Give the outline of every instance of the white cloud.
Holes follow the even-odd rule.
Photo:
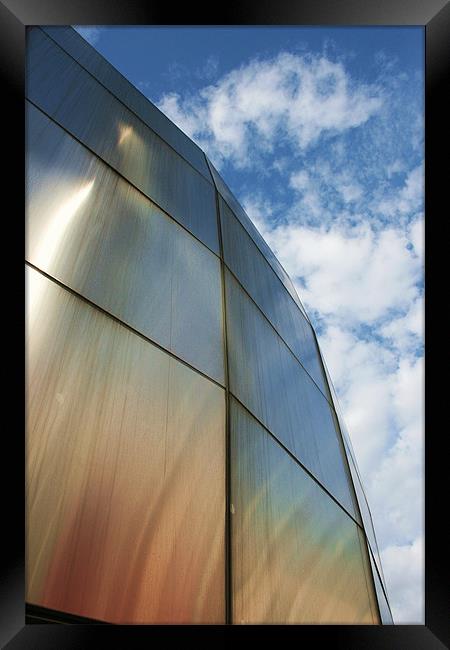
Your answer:
[[[299,210],[301,210],[307,217],[318,217],[322,214],[324,209],[320,196],[320,189],[318,185],[305,170],[301,170],[298,172],[294,173],[290,176],[289,185],[301,195],[301,199],[299,200],[297,205]]]
[[[175,93],[170,93],[165,95],[162,103],[159,103],[159,107],[183,132],[187,135],[192,137],[192,133],[196,131],[198,116],[193,112],[183,110],[179,104],[179,96]]]
[[[415,253],[422,261],[422,266],[424,262],[424,220],[423,215],[419,214],[409,225],[408,230],[408,237],[413,247]]]
[[[387,166],[386,170],[388,178],[390,178],[395,174],[397,174],[403,172],[405,168],[404,164],[401,160],[397,159]]]
[[[413,359],[401,358],[397,366],[395,354],[374,341],[365,342],[335,326],[330,326],[319,341],[338,392],[344,418],[348,426],[368,498],[377,535],[395,623],[424,623],[423,596],[423,554],[418,542],[424,528],[424,501],[423,390],[424,386],[423,357]]]
[[[407,246],[409,240],[400,229],[387,228],[375,234],[366,222],[351,229],[332,227],[328,229],[308,227],[293,224],[279,226],[268,233],[269,242],[278,254],[281,262],[291,276],[303,278],[302,299],[308,308],[318,310],[321,314],[350,323],[371,323],[385,316],[390,310],[406,308],[418,295],[417,283],[421,275],[421,262]]]
[[[400,315],[392,319],[380,327],[380,334],[396,347],[399,352],[403,354],[414,352],[423,345],[424,329],[424,301],[423,290],[420,290],[416,298],[409,303],[406,310]],[[423,216],[420,215],[410,223],[407,230],[407,238],[409,242],[411,253],[416,258],[421,277],[423,276],[424,252],[424,223]]]
[[[372,511],[395,621],[423,623],[422,575],[423,489],[423,240],[423,161],[418,165],[424,123],[410,94],[406,121],[398,107],[405,101],[399,92],[412,89],[410,81],[402,74],[393,77],[397,63],[383,67],[384,87],[355,83],[342,63],[333,62],[326,56],[293,55],[285,52],[271,59],[251,61],[204,88],[194,97],[173,93],[162,97],[158,106],[204,148],[218,168],[225,159],[242,173],[257,168],[259,173],[276,170],[281,189],[277,195],[271,183],[254,188],[255,173],[240,202],[298,287],[300,298],[321,330],[319,340],[342,406]],[[320,142],[327,146],[314,148]]]
[[[392,385],[396,369],[396,359],[394,354],[373,341],[362,341],[349,331],[332,324],[319,339],[332,378],[338,394],[345,421],[348,427],[359,466],[363,476],[368,477],[381,461],[392,436],[392,413],[389,407],[392,396]]]
[[[397,191],[392,192],[387,196],[382,198],[374,205],[374,209],[384,217],[392,217],[398,214],[402,215],[413,214],[420,210],[421,211],[424,193],[424,169],[422,163],[409,172],[402,187]]]
[[[424,379],[423,366],[423,356],[414,360],[401,359],[398,369],[391,379],[390,386],[392,397],[387,407],[391,410],[394,424],[397,435],[394,443],[388,449],[383,458],[367,477],[367,485],[374,518],[380,538],[398,544],[406,541],[411,542],[423,527],[423,383]]]
[[[419,536],[412,543],[399,546],[393,546],[386,548],[382,554],[383,569],[389,586],[388,593],[395,623],[414,624],[424,624],[424,550],[423,537]]]
[[[334,182],[333,184],[335,188],[341,195],[345,203],[351,203],[361,198],[363,194],[362,187],[358,183],[354,181],[350,173],[346,172],[342,172],[342,173],[334,175]]]
[[[246,210],[292,277],[302,278],[301,298],[312,313],[317,315],[323,329],[319,341],[339,397],[369,500],[382,556],[388,548],[388,559],[385,571],[396,622],[423,622],[423,609],[418,580],[423,569],[421,555],[414,551],[414,566],[400,577],[391,565],[391,559],[410,557],[413,543],[423,532],[423,356],[417,357],[423,342],[423,292],[419,285],[423,270],[423,218],[420,214],[405,228],[388,226],[375,232],[366,222],[352,229],[341,225],[329,228],[308,227],[293,223],[273,225],[273,205],[260,196],[245,200]],[[310,173],[302,171],[290,176],[290,184],[302,196],[312,189]],[[360,326],[373,326],[369,334],[361,333]]]
[[[419,296],[416,300],[412,302],[406,313],[401,317],[392,319],[380,328],[381,335],[388,339],[399,351],[403,353],[412,352],[423,345],[424,327],[424,303],[423,296]]]
[[[272,227],[271,222],[275,208],[274,207],[269,199],[256,194],[245,197],[242,203],[243,208],[265,240],[270,244],[270,239],[272,231]]]
[[[420,205],[424,195],[424,172],[423,165],[420,165],[411,170],[406,179],[405,184],[400,193],[400,201],[398,209],[402,212],[410,212],[416,209]]]
[[[227,74],[215,84],[205,87],[198,95],[184,98],[175,93],[163,96],[159,103],[160,109],[164,112],[188,134],[199,142],[216,162],[228,157],[241,166],[251,166],[256,152],[271,150],[274,145],[281,140],[292,142],[303,151],[324,135],[332,135],[363,124],[382,107],[381,91],[376,87],[354,83],[341,63],[333,62],[322,56],[300,56],[284,52],[272,59],[254,60]]]
[[[301,170],[291,175],[289,183],[291,187],[301,192],[303,192],[309,188],[310,182],[310,176],[305,170]]]
[[[314,165],[314,170],[320,179],[322,185],[322,189],[326,189],[327,195],[329,190],[333,190],[339,193],[345,203],[352,203],[360,199],[363,195],[363,190],[361,186],[355,179],[355,174],[348,169],[342,169],[342,162],[339,166],[341,171],[332,168],[329,161],[330,160],[322,161]],[[340,150],[337,146],[334,148]]]
[[[360,199],[363,193],[362,188],[357,184],[347,180],[344,178],[336,184],[336,188],[340,193],[345,203],[350,203]]]

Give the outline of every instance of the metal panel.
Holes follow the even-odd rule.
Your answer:
[[[366,533],[369,544],[372,550],[384,584],[385,585],[384,577],[381,566],[381,561],[372,518],[364,491],[352,456],[347,451],[347,455],[349,462],[350,469],[360,511],[364,528]]]
[[[344,442],[344,450],[346,454],[359,507],[365,531],[377,565],[384,586],[386,589],[386,584],[383,571],[374,527],[371,513],[368,504],[368,502],[362,482],[351,440],[344,420],[337,395],[326,364],[319,346],[319,352],[322,356],[323,364],[336,414],[340,431]]]
[[[162,352],[103,313],[31,269],[27,275],[27,373],[26,502],[27,524],[26,549],[26,601],[53,609],[116,623],[224,623],[224,520],[225,516],[224,441],[225,403],[223,389]]]
[[[29,261],[221,383],[224,381],[220,260],[215,255],[155,206],[149,200],[33,106],[28,104],[27,117],[27,166],[26,209],[27,223],[26,254]]]
[[[219,193],[245,229],[267,260],[307,319],[306,313],[290,278],[272,251],[255,226],[224,181],[211,162],[207,158],[211,173]]]
[[[97,79],[110,90],[151,128],[202,174],[207,179],[212,183],[212,178],[203,153],[199,147],[172,122],[94,48],[79,35],[72,27],[64,26],[42,26],[41,29],[55,41]]]
[[[374,580],[378,603],[381,616],[382,623],[385,625],[394,623],[393,619],[388,602],[384,593],[379,574],[377,570],[374,562],[373,557],[369,549],[369,554],[372,571],[373,576]]]
[[[331,407],[323,395],[261,313],[244,293],[230,273],[226,272],[225,279],[227,307],[227,320],[230,390],[318,479],[352,515],[356,517],[354,503],[342,445],[339,440]]]
[[[224,260],[269,320],[301,362],[325,395],[329,396],[314,336],[311,327],[277,275],[246,231],[222,199],[220,199],[220,212],[223,236]]]
[[[349,624],[378,623],[375,595],[367,578],[369,569],[367,554],[363,554],[358,535],[358,527],[238,403],[232,400],[231,410],[232,534],[233,600],[233,622],[238,623],[344,623]]]
[[[219,251],[214,186],[181,158],[161,139],[40,30],[32,30],[28,36],[26,96],[41,108],[72,134],[89,147],[215,252]]]

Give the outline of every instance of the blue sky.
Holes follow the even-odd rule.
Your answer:
[[[395,622],[423,623],[423,295],[424,33],[422,28],[287,28],[92,27],[79,30],[109,61],[206,151],[296,284],[300,296],[319,335],[319,340],[339,397],[371,505]]]

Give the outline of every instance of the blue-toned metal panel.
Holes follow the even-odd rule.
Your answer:
[[[230,190],[220,175],[209,160],[208,161],[212,175],[218,191],[253,240],[266,258],[295,301],[306,317],[307,316],[291,280],[272,251]]]
[[[148,199],[35,107],[28,104],[27,115],[26,255],[29,261],[220,383],[224,384],[222,296],[220,259],[158,208]]]
[[[278,332],[294,353],[325,395],[329,396],[315,339],[311,326],[275,272],[247,232],[233,214],[224,201],[220,199],[220,209],[223,238],[224,260]]]
[[[243,291],[230,273],[225,274],[230,390],[327,488],[352,516],[356,516],[349,475],[345,466],[345,459],[332,410],[328,402],[294,356],[286,346],[257,308]]]
[[[212,183],[212,178],[203,153],[199,147],[187,136],[136,88],[93,47],[82,38],[72,27],[64,26],[40,26],[43,30],[95,77],[116,95],[119,99],[142,119],[152,129],[192,165],[207,179]]]
[[[29,32],[27,58],[26,94],[29,99],[92,150],[215,252],[219,252],[215,195],[213,185],[194,169],[170,147],[57,45],[43,32],[39,29]]]

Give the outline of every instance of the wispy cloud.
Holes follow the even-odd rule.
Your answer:
[[[251,166],[253,156],[260,150],[272,150],[276,140],[294,141],[300,150],[304,150],[324,135],[329,136],[360,125],[367,121],[382,105],[382,90],[375,86],[353,83],[341,63],[332,61],[322,56],[301,56],[284,52],[270,60],[254,60],[226,75],[215,84],[205,87],[199,94],[183,97],[178,93],[171,93],[160,98],[159,107],[189,135],[202,144],[208,143],[213,157],[217,163],[224,157],[232,159],[238,166]]]
[[[337,320],[348,326],[363,323],[370,324],[408,307],[420,294],[416,283],[422,278],[422,264],[412,244],[400,229],[387,228],[375,233],[367,223],[361,222],[353,228],[334,227],[321,229],[294,224],[282,225],[275,228],[269,234],[269,242],[292,278],[301,277],[303,281],[302,298],[307,306],[332,320]]]
[[[391,593],[395,594],[392,605],[394,620],[403,623],[414,624],[418,622],[424,622],[424,569],[423,564],[424,546],[423,537],[419,536],[410,544],[388,546],[383,553],[384,571],[389,576]]]
[[[374,230],[362,220],[354,227],[316,228],[293,223],[279,225],[261,215],[272,213],[267,204],[247,201],[246,208],[290,275],[296,282],[301,297],[320,333],[319,339],[338,394],[367,490],[383,558],[388,553],[385,569],[396,622],[423,622],[423,601],[421,576],[423,572],[423,556],[419,551],[423,530],[423,216],[413,218],[407,230],[392,226]],[[295,175],[294,183],[299,191],[310,191],[308,175]],[[409,572],[400,576],[391,560],[395,557],[402,562],[408,557]]]
[[[210,55],[206,59],[203,65],[196,69],[194,75],[199,79],[206,81],[210,81],[216,77],[218,73],[220,64],[218,56]]]
[[[407,215],[415,212],[422,207],[422,203],[424,194],[424,174],[423,163],[410,170],[406,177],[403,185],[399,188],[384,188],[383,196],[380,199],[372,208],[386,217],[393,217],[397,215]]]
[[[251,60],[194,94],[182,91],[162,96],[158,106],[205,149],[213,162],[237,182],[231,187],[294,281],[319,335],[319,339],[339,397],[368,494],[378,536],[395,621],[421,623],[424,619],[422,590],[423,560],[423,151],[422,72],[407,76],[399,67],[399,61],[380,51],[373,57],[378,76],[363,80],[352,77],[343,59],[337,61],[328,53],[320,55],[281,53],[274,58]]]

